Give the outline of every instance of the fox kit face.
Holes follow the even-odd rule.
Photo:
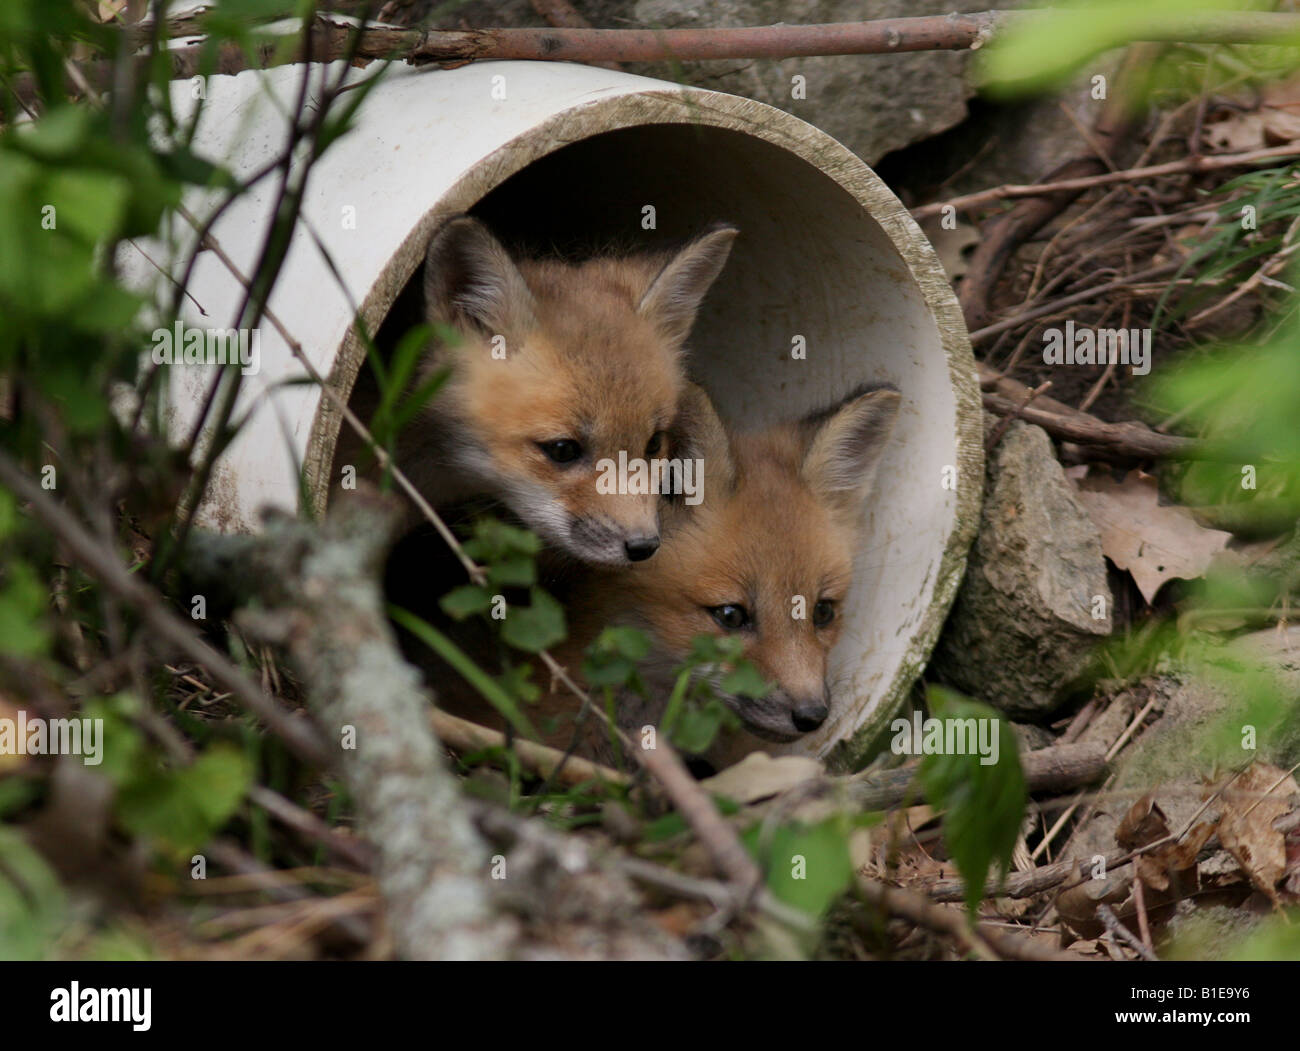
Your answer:
[[[660,546],[657,492],[611,492],[597,484],[610,461],[670,458],[683,385],[682,348],[703,297],[726,261],[736,229],[722,226],[697,238],[675,255],[592,260],[575,266],[555,261],[514,261],[480,222],[464,216],[444,224],[429,246],[425,274],[426,307],[431,321],[454,328],[462,341],[451,352],[453,374],[434,407],[455,421],[446,454],[453,467],[498,497],[552,546],[585,563],[620,567],[651,557]]]
[[[897,415],[900,397],[893,389],[877,389],[797,423],[732,438],[730,445],[710,440],[704,460],[712,488],[701,506],[687,514],[653,564],[628,571],[634,620],[654,636],[662,658],[676,664],[689,653],[691,639],[698,634],[729,635],[744,639],[744,654],[774,687],[762,698],[718,694],[755,735],[774,741],[789,741],[822,725],[830,711],[826,658],[840,636],[843,605],[850,586],[860,512]]]

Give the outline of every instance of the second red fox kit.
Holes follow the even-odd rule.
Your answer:
[[[624,690],[617,702],[618,723],[629,733],[659,722],[676,673],[698,634],[743,638],[743,653],[772,685],[764,697],[732,696],[720,690],[721,674],[709,674],[719,698],[740,717],[747,731],[770,742],[788,742],[819,727],[829,716],[828,654],[840,635],[843,605],[851,584],[861,512],[897,417],[901,395],[889,387],[860,392],[835,407],[765,430],[728,436],[698,388],[689,388],[683,404],[706,464],[707,490],[699,507],[675,506],[668,510],[663,548],[653,561],[619,570],[585,573],[569,592],[570,634],[554,655],[573,673],[581,667],[582,651],[607,624],[641,627],[652,639],[652,655],[642,669],[647,699]],[[563,747],[572,734],[577,702],[559,684],[541,700],[536,721],[556,723],[548,740]],[[497,722],[450,672],[435,680],[442,702],[476,719]],[[607,757],[606,734],[591,717],[582,735],[582,751]]]
[[[683,346],[704,296],[726,262],[737,229],[718,224],[674,254],[645,254],[571,264],[553,260],[514,260],[481,222],[463,215],[446,222],[432,238],[426,257],[424,285],[427,319],[456,333],[456,345],[440,344],[421,368],[419,380],[450,363],[450,377],[421,415],[399,436],[395,460],[432,505],[449,504],[487,495],[503,503],[554,550],[585,564],[622,566],[651,557],[659,547],[658,493],[609,491],[596,483],[603,464],[673,457],[674,420],[684,383]]]

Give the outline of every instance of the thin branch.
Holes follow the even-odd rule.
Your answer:
[[[855,887],[860,898],[875,907],[953,939],[965,953],[988,959],[1003,957],[1040,961],[1073,959],[1077,958],[1036,944],[1026,937],[998,930],[985,922],[974,926],[963,910],[945,907],[930,900],[924,895],[903,888],[890,886],[862,876],[856,876]]]
[[[1125,943],[1139,955],[1142,959],[1154,962],[1158,961],[1158,957],[1136,936],[1121,923],[1109,906],[1101,902],[1097,907],[1096,913],[1107,929],[1116,939]]]
[[[986,452],[991,452],[998,444],[1011,424],[1021,418],[1023,412],[1029,405],[1033,401],[1052,387],[1053,382],[1048,380],[1029,392],[1014,411],[1004,417],[997,425],[988,438],[985,445]]]
[[[193,628],[172,611],[161,594],[123,567],[115,552],[105,549],[67,510],[44,491],[5,453],[0,451],[0,481],[24,501],[36,519],[48,528],[75,560],[98,579],[112,593],[135,609],[160,640],[207,668],[215,682],[228,691],[287,743],[288,747],[303,760],[322,769],[332,766],[336,758],[310,723],[294,717],[232,661],[202,640]]]
[[[641,29],[530,28],[441,31],[369,26],[353,60],[403,59],[414,64],[437,63],[452,65],[491,60],[522,60],[597,63],[761,59],[979,49],[1003,28],[1052,18],[1051,11],[990,11],[828,24],[669,30]],[[221,42],[214,61],[202,42],[168,49],[174,79],[186,79],[206,73],[227,74],[301,61],[306,52],[325,62],[346,56],[356,24],[338,16],[316,14],[308,30],[309,40],[294,44],[281,34],[257,33],[248,52],[234,42]],[[1275,12],[1184,12],[1174,19],[1157,14],[1125,28],[1131,41],[1279,44],[1300,35],[1300,15]],[[100,61],[83,67],[91,88],[106,89],[112,82],[112,64]],[[14,93],[25,104],[39,100],[30,75],[23,74],[15,80]],[[153,32],[148,22],[132,32]],[[142,66],[150,60],[143,54],[135,59]]]
[[[1057,193],[1086,190],[1094,187],[1147,180],[1168,175],[1206,172],[1238,167],[1247,167],[1283,158],[1300,156],[1300,146],[1292,144],[1238,153],[1204,156],[1193,156],[1167,163],[1094,175],[1033,184],[1008,184],[911,209],[913,217],[919,219],[941,214],[945,208],[953,207],[959,210],[967,210],[1001,200],[1045,196]]]
[[[628,776],[610,767],[576,756],[567,756],[563,751],[535,742],[516,738],[508,741],[505,734],[461,718],[433,707],[430,716],[433,729],[441,742],[455,751],[462,753],[495,748],[512,748],[524,768],[546,777],[556,776],[558,783],[569,787],[590,782],[626,785],[630,783]]]

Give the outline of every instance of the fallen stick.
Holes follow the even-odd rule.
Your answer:
[[[1124,926],[1108,905],[1102,903],[1097,906],[1096,915],[1115,939],[1126,944],[1144,960],[1155,962],[1159,960],[1153,951],[1143,944],[1141,940]],[[1135,886],[1141,886],[1141,880],[1135,882]]]
[[[1000,415],[1019,409],[1019,417],[1044,429],[1054,436],[1090,446],[1103,459],[1107,455],[1123,461],[1162,457],[1190,458],[1203,453],[1192,439],[1162,434],[1138,421],[1107,423],[1090,414],[1047,396],[1038,396],[1033,407],[1018,409],[1033,389],[982,363],[977,366],[985,409]]]
[[[1008,875],[1004,884],[991,879],[985,886],[984,897],[1029,898],[1054,888],[1072,876],[1079,876],[1080,865],[1086,870],[1090,865],[1087,859],[1071,858],[1066,860]],[[921,888],[929,899],[935,902],[952,903],[965,901],[966,883],[963,879],[955,878],[935,881]],[[1110,871],[1128,857],[1125,851],[1117,850],[1105,856],[1105,871]]]
[[[374,850],[374,870],[400,957],[411,959],[505,959],[513,955],[521,943],[518,923],[497,900],[489,875],[493,854],[473,826],[458,785],[427,722],[427,703],[416,672],[400,658],[377,581],[399,517],[396,499],[365,489],[319,525],[278,514],[268,515],[258,536],[210,536],[186,550],[185,571],[217,606],[235,601],[235,620],[251,637],[283,647],[302,680],[308,704],[334,749],[356,805],[358,824]]]
[[[430,711],[431,725],[439,740],[455,751],[463,753],[510,746],[525,768],[546,777],[552,777],[558,769],[558,783],[570,787],[591,781],[622,785],[629,784],[629,778],[618,770],[577,756],[566,756],[564,752],[542,744],[517,738],[508,743],[505,734],[435,708]]]
[[[1021,417],[1022,412],[1028,405],[1052,386],[1052,381],[1048,380],[1036,388],[1032,389],[1026,397],[1019,403],[1019,407],[1012,413],[1004,417],[987,439],[985,445],[986,454],[991,452],[997,445],[1011,424]]]
[[[855,880],[856,891],[862,900],[884,911],[954,939],[963,951],[987,959],[1002,957],[1038,961],[1078,959],[1073,956],[1036,944],[1026,937],[1000,930],[987,923],[972,925],[963,910],[945,908],[919,893],[905,888],[890,886],[858,875]]]
[[[1028,789],[1032,792],[1045,791],[1062,791],[1095,781],[1106,772],[1105,748],[1098,744],[1080,744],[1058,745],[1024,754],[1021,761]],[[864,810],[883,810],[899,804],[915,792],[915,766],[846,778],[850,799]]]
[[[983,406],[999,416],[1017,412],[1023,421],[1041,427],[1054,437],[1090,446],[1094,450],[1105,452],[1126,459],[1197,458],[1198,446],[1192,439],[1158,434],[1138,422],[1107,423],[1087,415],[1067,416],[1031,406],[1025,406],[996,394],[984,393]]]
[[[598,63],[760,59],[978,49],[1008,25],[1053,17],[1051,11],[988,11],[824,24],[665,30],[643,29],[531,28],[441,31],[375,26],[366,28],[354,59],[360,63],[378,59],[454,65],[487,60],[523,60]],[[329,61],[348,55],[356,25],[338,16],[316,14],[309,28],[310,46],[296,27],[296,41],[282,35],[257,34],[249,52],[228,41],[218,47],[214,68],[203,69],[209,50],[200,42],[168,49],[173,79],[187,79],[203,73],[225,74],[298,62],[308,53],[317,61]],[[1158,15],[1124,26],[1129,40],[1198,43],[1277,44],[1300,36],[1300,15],[1283,12],[1183,12],[1175,19]],[[114,83],[114,65],[97,61],[80,67],[94,89],[106,90]],[[29,74],[14,78],[14,92],[26,105],[38,100]],[[154,27],[146,22],[130,27],[126,46],[140,46],[149,40]],[[193,20],[178,23],[180,37],[190,36],[197,26]],[[149,65],[150,57],[142,53],[133,59],[141,72]]]

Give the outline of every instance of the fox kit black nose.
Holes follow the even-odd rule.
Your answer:
[[[824,705],[816,705],[793,709],[792,718],[795,728],[803,734],[819,728],[828,716],[828,708]]]
[[[642,561],[651,557],[657,550],[660,545],[660,541],[658,535],[647,538],[638,538],[625,541],[625,551],[630,561],[635,562]]]

